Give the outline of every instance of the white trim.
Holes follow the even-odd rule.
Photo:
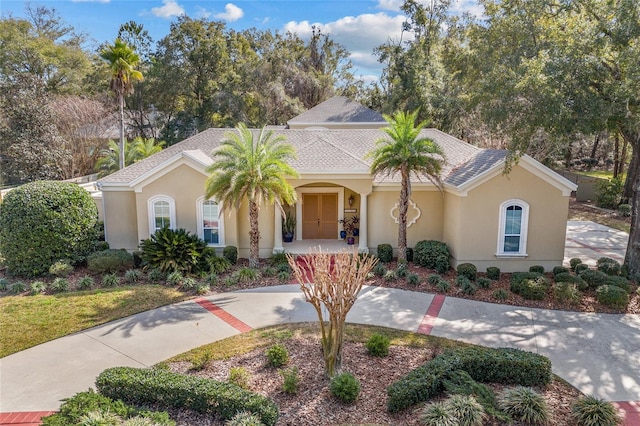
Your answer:
[[[296,240],[302,240],[302,201],[303,199],[302,194],[309,193],[338,193],[338,221],[345,219],[344,218],[344,187],[298,187],[296,190],[298,200],[296,203]],[[336,239],[340,239],[338,228],[338,234],[336,235]]]
[[[224,219],[224,214],[222,214],[222,203],[217,202],[215,199],[206,199],[203,195],[196,200],[196,203],[197,231],[199,238],[204,239],[203,211],[204,202],[208,201],[212,201],[218,203],[218,237],[219,241],[218,244],[208,244],[208,246],[213,247],[225,247]]]
[[[156,230],[155,225],[155,208],[154,204],[159,201],[168,202],[169,206],[169,211],[170,229],[177,229],[176,218],[175,205],[175,201],[171,197],[164,195],[156,195],[150,198],[149,198],[147,202],[149,227],[149,235],[154,234]]]
[[[527,256],[527,238],[528,230],[529,208],[529,204],[523,200],[517,199],[511,199],[502,203],[499,208],[499,224],[496,257],[522,258]],[[512,206],[517,206],[521,208],[522,212],[519,237],[520,237],[519,252],[504,252],[504,244],[506,225],[506,212],[507,208]]]

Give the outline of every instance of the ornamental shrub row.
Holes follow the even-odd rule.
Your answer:
[[[545,385],[551,382],[551,363],[549,359],[541,355],[510,348],[503,348],[497,349],[477,347],[471,347],[448,351],[410,372],[406,376],[391,384],[387,389],[388,398],[387,403],[387,409],[391,412],[396,412],[439,395],[444,391],[444,380],[452,371],[459,370],[465,371],[475,380],[480,382],[510,384],[516,384],[527,386]]]
[[[127,403],[143,405],[148,404],[157,404],[180,408],[187,408],[202,413],[216,415],[227,420],[233,418],[238,412],[245,411],[258,415],[265,425],[270,426],[276,423],[278,416],[278,408],[272,400],[263,396],[243,389],[235,385],[199,377],[178,374],[162,370],[140,369],[125,367],[117,367],[103,371],[96,380],[96,385],[100,393],[112,399],[120,399]]]
[[[544,276],[534,272],[530,272],[526,273],[513,273],[510,283],[510,287],[511,291],[529,300],[543,300],[550,286],[549,280]]]
[[[450,267],[449,257],[451,256],[447,246],[444,242],[433,240],[424,240],[418,242],[415,247],[413,259],[415,264],[432,269],[434,269],[439,273],[444,273],[448,271]]]

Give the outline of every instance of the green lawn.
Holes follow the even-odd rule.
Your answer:
[[[613,178],[613,170],[609,171],[605,170],[594,170],[590,171],[573,171],[576,173],[589,176],[600,178],[610,179]],[[623,174],[619,176],[622,181],[624,181],[626,177],[626,174]]]
[[[141,285],[65,293],[53,295],[19,296],[5,296],[0,299],[0,358],[39,344],[85,329],[157,307],[188,299],[190,296],[173,288],[154,285]]]

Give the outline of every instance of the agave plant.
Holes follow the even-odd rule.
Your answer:
[[[141,244],[142,254],[142,258],[148,268],[156,268],[163,272],[168,273],[177,271],[185,273],[189,273],[198,268],[199,261],[202,254],[206,247],[206,242],[195,235],[190,233],[184,229],[173,230],[168,228],[162,228],[154,233],[149,239],[142,240]]]

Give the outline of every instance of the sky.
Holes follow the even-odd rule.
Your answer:
[[[304,39],[308,39],[314,24],[333,40],[341,44],[350,52],[356,76],[366,81],[375,81],[380,74],[382,66],[372,54],[373,48],[384,43],[389,39],[398,41],[401,36],[401,27],[406,18],[400,10],[401,0],[236,0],[232,1],[198,0],[31,0],[32,7],[41,5],[56,9],[65,22],[92,39],[94,48],[104,42],[111,42],[115,39],[120,25],[132,20],[142,24],[156,42],[168,34],[170,25],[178,16],[186,15],[192,18],[202,18],[225,21],[228,27],[238,30],[252,28],[294,32]],[[21,18],[25,16],[25,0],[0,0],[0,15]],[[481,17],[482,10],[475,0],[452,0],[452,13],[459,14],[465,11]]]

